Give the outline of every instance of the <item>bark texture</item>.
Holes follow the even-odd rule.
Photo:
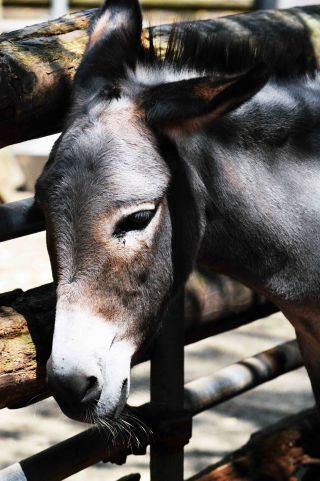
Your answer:
[[[0,147],[25,140],[42,136],[60,131],[68,108],[73,77],[82,56],[87,40],[87,29],[96,9],[69,14],[57,20],[43,23],[10,33],[0,35]],[[174,29],[175,34],[192,31],[201,32],[201,44],[205,57],[210,56],[218,71],[235,71],[248,68],[256,62],[265,62],[277,73],[283,75],[314,70],[320,63],[320,6],[315,6],[279,11],[256,11],[208,21],[181,23]],[[150,34],[153,38],[152,47],[158,56],[162,56],[167,48],[169,37],[173,30],[171,25],[152,27],[143,31],[143,42],[146,49],[150,49]],[[253,53],[250,59],[244,60],[243,52],[250,47]]]
[[[40,399],[41,395],[45,395],[46,391],[44,379],[45,375],[45,362],[50,354],[54,319],[55,294],[51,284],[24,292],[20,289],[0,295],[0,408],[10,405],[18,407]]]
[[[217,465],[210,467],[187,481],[312,481],[320,480],[320,451],[319,447],[320,437],[319,417],[315,410],[309,410],[284,420],[253,435],[247,445],[227,458]]]
[[[53,286],[50,284],[24,292],[20,289],[0,296],[0,351],[0,407],[19,407],[29,402],[33,402],[46,393],[45,380],[45,363],[50,354],[54,320],[55,304],[55,294]],[[199,328],[208,324],[208,320],[215,320],[219,331],[219,326],[237,314],[243,313],[243,317],[238,318],[237,324],[248,322],[244,314],[253,309],[268,306],[263,299],[259,298],[247,288],[229,278],[204,271],[198,272],[192,275],[187,285],[186,294],[186,315],[187,333]],[[189,342],[198,337],[190,337]]]

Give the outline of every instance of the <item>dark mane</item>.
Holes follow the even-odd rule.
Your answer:
[[[310,26],[305,22],[306,15],[312,15],[313,19],[320,20],[319,7],[305,7],[303,11],[299,8],[281,11],[281,14],[271,11],[259,11],[248,14],[241,14],[205,21],[176,23],[173,27],[168,25],[149,28],[150,49],[144,51],[143,55],[146,61],[152,63],[164,63],[172,65],[176,68],[186,68],[209,72],[233,73],[247,70],[258,63],[266,63],[277,76],[291,76],[314,72],[317,67],[314,49],[312,44]],[[169,35],[169,42],[159,57],[158,50],[153,46],[161,44],[161,38],[165,35]]]

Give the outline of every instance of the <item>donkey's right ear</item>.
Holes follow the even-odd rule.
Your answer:
[[[75,86],[86,87],[92,85],[92,80],[97,78],[104,79],[108,85],[114,85],[117,80],[125,76],[127,67],[133,68],[136,62],[138,51],[141,43],[142,17],[138,0],[106,0],[104,4],[92,22],[90,29],[87,47],[75,77]]]

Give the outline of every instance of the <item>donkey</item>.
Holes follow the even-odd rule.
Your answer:
[[[159,60],[141,45],[142,16],[137,0],[107,0],[93,23],[87,48],[75,78],[72,105],[64,130],[52,149],[48,162],[36,184],[36,201],[44,211],[47,229],[47,243],[57,290],[57,303],[52,353],[47,365],[48,386],[64,413],[82,421],[90,413],[95,419],[114,418],[120,415],[129,393],[130,366],[138,352],[156,333],[169,300],[175,296],[192,270],[197,258],[204,259],[218,272],[232,276],[271,299],[294,325],[317,400],[320,401],[320,377],[318,370],[320,355],[320,166],[318,158],[320,146],[320,77],[274,80],[264,64],[237,75],[218,75],[213,64],[197,69],[197,56],[183,66],[183,42],[173,37],[171,47],[175,54]]]

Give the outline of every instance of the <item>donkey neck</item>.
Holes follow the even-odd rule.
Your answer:
[[[206,199],[207,224],[200,254],[209,259],[215,269],[235,277],[279,302],[303,302],[305,296],[311,301],[319,298],[320,284],[320,166],[318,155],[320,144],[320,91],[319,80],[301,82],[298,87],[292,83],[285,85],[268,84],[259,94],[236,111],[227,115],[218,122],[208,126],[202,133],[178,141],[180,153],[188,167],[193,183],[198,187],[200,178]]]

